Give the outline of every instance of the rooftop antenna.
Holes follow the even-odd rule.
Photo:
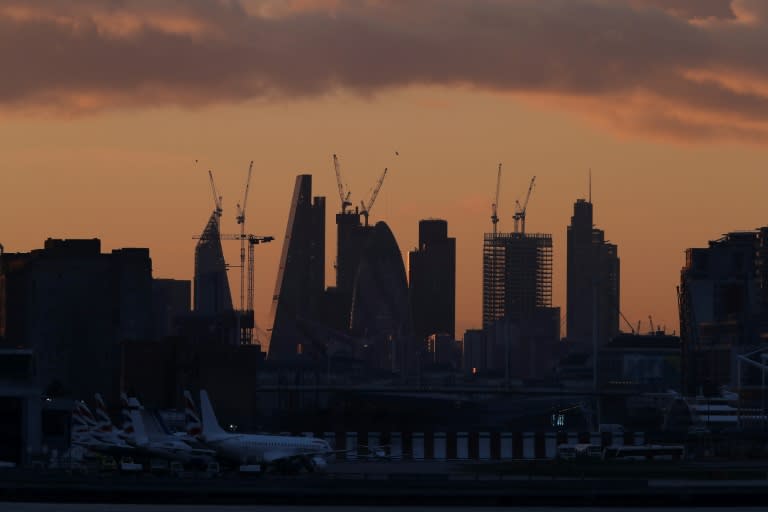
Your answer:
[[[592,179],[591,168],[589,168],[589,194],[588,192],[589,198],[589,202],[591,205],[592,201]]]

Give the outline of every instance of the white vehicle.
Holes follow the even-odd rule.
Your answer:
[[[258,464],[266,470],[271,468],[286,472],[297,472],[302,470],[317,471],[325,469],[327,465],[327,458],[335,453],[326,440],[316,438],[261,434],[242,434],[226,432],[219,425],[206,391],[201,389],[200,398],[202,417],[202,428],[200,439],[208,446],[214,449],[220,457],[241,466]]]

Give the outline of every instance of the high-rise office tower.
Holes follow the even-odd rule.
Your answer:
[[[199,314],[210,315],[218,315],[225,312],[231,312],[233,308],[225,261],[221,244],[220,233],[220,211],[214,209],[200,237],[195,249],[194,304],[194,311]]]
[[[506,377],[527,378],[540,378],[551,371],[554,347],[560,336],[560,309],[552,307],[552,238],[550,234],[542,234],[516,232],[512,233],[485,233],[483,259],[483,325],[484,329],[487,369],[504,370]]]
[[[365,345],[371,349],[365,357],[372,364],[381,368],[404,371],[413,354],[414,347],[411,343],[412,329],[408,299],[408,284],[402,256],[393,234],[385,222],[378,222],[372,229],[361,256],[355,281],[351,314],[351,326],[353,334],[366,340]]]
[[[574,205],[574,212],[567,230],[567,336],[569,340],[582,343],[592,343],[594,334],[597,338],[598,345],[604,345],[619,333],[620,289],[620,262],[616,245],[606,242],[604,231],[593,227],[593,204],[583,199],[578,199]],[[593,326],[598,326],[595,334]]]
[[[296,180],[272,305],[272,332],[267,354],[270,359],[290,359],[308,350],[306,338],[299,327],[302,321],[315,321],[321,311],[325,279],[325,197],[312,197],[312,175],[298,175]]]
[[[53,393],[67,393],[75,397],[87,397],[98,391],[110,399],[117,399],[119,384],[119,361],[120,343],[150,339],[152,332],[152,267],[148,248],[117,249],[102,255],[99,239],[69,240],[47,239],[43,248],[26,253],[5,253],[0,256],[0,303],[4,310],[0,315],[0,336],[14,346],[31,348],[34,354],[37,384],[44,391],[49,390]]]
[[[455,284],[456,262],[456,239],[448,237],[448,229],[446,220],[431,219],[419,221],[419,244],[417,250],[409,252],[409,288],[414,329],[414,334],[422,340],[431,334],[444,333],[455,339]]]
[[[337,248],[335,264],[336,276],[336,286],[328,288],[325,299],[326,312],[324,322],[327,326],[343,331],[348,331],[350,327],[350,320],[353,290],[355,280],[362,254],[373,227],[361,224],[361,214],[358,209],[350,210],[345,210],[336,214],[337,234]]]
[[[486,233],[484,237],[483,256],[483,326],[486,327],[495,321],[506,317],[516,320],[529,317],[536,308],[548,308],[552,306],[552,237],[548,234],[508,233]]]

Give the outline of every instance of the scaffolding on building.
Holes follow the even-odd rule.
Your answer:
[[[484,237],[483,254],[483,323],[484,327],[505,316],[512,315],[525,316],[537,308],[552,306],[552,236],[547,234],[502,233],[486,233]]]

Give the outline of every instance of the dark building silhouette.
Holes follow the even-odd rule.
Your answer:
[[[508,378],[541,378],[549,375],[553,366],[553,354],[560,335],[560,308],[552,308],[552,238],[550,234],[516,233],[486,233],[484,237],[483,258],[483,322],[485,355],[481,359],[475,354],[471,368],[478,368],[478,360],[485,360],[485,370],[501,372]]]
[[[195,250],[194,303],[194,311],[199,314],[208,315],[233,312],[233,308],[230,290],[220,237],[220,211],[215,210],[211,215],[200,237]]]
[[[162,279],[152,279],[152,303],[153,339],[160,340],[169,336],[179,335],[179,324],[182,319],[189,316],[191,300],[191,284],[189,280]]]
[[[455,335],[455,284],[456,262],[456,239],[448,237],[448,229],[446,220],[431,219],[419,221],[419,244],[417,250],[409,252],[409,284],[414,332],[417,337],[424,339],[431,334],[446,333],[453,339]]]
[[[335,265],[336,275],[336,286],[328,289],[326,295],[327,314],[324,319],[328,325],[343,330],[349,330],[352,299],[355,279],[362,254],[373,227],[361,224],[361,214],[358,209],[345,211],[336,214],[337,234],[337,253]]]
[[[536,308],[547,308],[552,306],[552,239],[550,234],[497,233],[486,233],[484,238],[483,255],[483,325],[486,326],[501,318],[510,317],[514,319],[521,319],[533,313]]]
[[[47,239],[43,248],[27,253],[4,253],[0,259],[0,301],[5,307],[0,325],[0,336],[5,337],[8,343],[33,349],[38,382],[42,390],[81,398],[99,391],[107,397],[117,397],[119,369],[119,342],[150,339],[152,332],[152,289],[151,262],[148,249],[119,249],[107,254],[101,254],[99,239],[81,240]]]
[[[465,372],[471,374],[483,373],[488,367],[487,357],[488,353],[486,339],[486,332],[482,329],[470,329],[465,331],[462,346],[462,365]]]
[[[377,367],[403,371],[412,360],[415,348],[412,342],[412,328],[409,308],[408,291],[405,269],[400,251],[393,234],[385,222],[377,222],[373,229],[361,256],[355,281],[351,317],[352,332],[356,335],[362,337],[370,348],[368,361]]]
[[[680,325],[682,342],[684,391],[688,394],[716,394],[723,385],[738,388],[761,384],[760,370],[742,363],[742,381],[738,379],[738,356],[765,346],[765,340],[768,336],[768,283],[765,279],[768,275],[768,226],[755,231],[730,233],[715,241],[710,241],[708,248],[691,248],[686,251],[686,262],[682,269],[679,291]]]
[[[681,344],[679,336],[669,335],[662,331],[647,334],[621,334],[600,349],[598,356],[599,360],[598,373],[601,389],[622,390],[636,392],[663,392],[680,389],[681,377],[680,368]]]
[[[484,328],[487,369],[503,373],[510,378],[527,379],[539,379],[550,377],[557,362],[559,352],[558,347],[560,343],[560,308],[539,307],[524,315],[517,317],[513,315],[500,318]]]
[[[299,326],[300,320],[317,320],[322,310],[325,276],[325,197],[312,197],[312,175],[299,175],[296,179],[272,306],[272,330],[268,353],[269,359],[291,359],[307,348],[307,341]]]
[[[606,243],[604,231],[593,227],[593,204],[580,198],[574,205],[574,213],[567,231],[567,336],[570,341],[591,345],[593,337],[593,326],[596,322],[598,330],[596,334],[599,346],[604,344],[619,334],[620,288],[620,264],[616,244]]]
[[[13,463],[19,466],[32,463],[32,457],[40,458],[42,445],[42,427],[46,427],[47,437],[58,432],[52,432],[48,424],[42,425],[43,418],[47,411],[42,411],[46,402],[41,399],[41,391],[36,378],[33,351],[29,349],[9,348],[0,348],[0,434],[0,460]]]
[[[250,385],[264,366],[264,354],[257,345],[232,345],[216,343],[200,343],[195,340],[182,337],[172,337],[161,343],[141,342],[122,343],[121,383],[124,390],[141,398],[142,404],[148,408],[174,408],[183,409],[182,394],[184,390],[208,389],[216,399],[216,407],[219,414],[219,404],[225,404],[229,413],[239,406],[240,417],[255,416],[251,410],[258,401],[254,395],[255,386]]]

